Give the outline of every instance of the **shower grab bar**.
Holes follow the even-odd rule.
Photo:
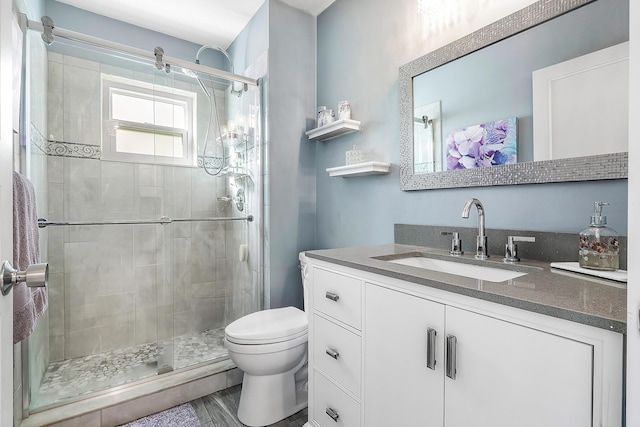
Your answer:
[[[53,35],[70,40],[86,43],[100,48],[104,48],[150,60],[155,63],[158,59],[153,52],[118,43],[55,26],[53,22],[50,18],[46,21],[50,30],[41,22],[34,21],[30,20],[24,16],[24,26],[35,31],[40,31],[48,36],[48,45],[53,41]],[[162,58],[165,63],[180,68],[185,68],[233,81],[237,81],[254,86],[259,86],[259,80],[206,66],[183,60],[176,58],[163,55]],[[46,34],[44,30],[49,30],[51,34]]]
[[[205,222],[228,221],[243,221],[252,222],[254,219],[253,215],[249,215],[245,217],[220,217],[198,218],[176,218],[162,217],[158,219],[138,220],[116,220],[94,221],[49,221],[43,218],[38,218],[38,228],[45,228],[49,226],[75,226],[98,225],[130,225],[153,224],[157,224],[166,225],[175,222]]]

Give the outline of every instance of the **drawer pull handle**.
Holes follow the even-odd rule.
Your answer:
[[[452,335],[448,335],[446,341],[446,376],[454,380],[456,379],[457,367],[457,338]]]
[[[435,329],[429,328],[427,330],[427,356],[426,367],[435,371],[436,361],[435,357],[436,337],[437,334]]]
[[[333,419],[334,422],[337,422],[339,417],[339,415],[333,408],[329,407],[327,407],[326,410],[326,414]]]
[[[326,291],[326,298],[331,300],[334,301],[338,301],[340,296],[334,293]]]
[[[339,356],[339,352],[333,349],[329,348],[326,349],[326,354],[335,359],[336,360],[337,360]]]

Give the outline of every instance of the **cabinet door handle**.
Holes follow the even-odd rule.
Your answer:
[[[436,338],[437,333],[435,329],[431,328],[427,328],[427,359],[426,364],[429,369],[435,370],[436,362],[435,356]]]
[[[328,291],[326,293],[326,298],[331,300],[334,301],[338,301],[339,299],[339,295],[336,294]]]
[[[339,417],[339,415],[333,408],[329,407],[327,407],[326,410],[326,414],[333,419],[334,422],[337,422]]]
[[[339,356],[339,352],[331,348],[327,348],[326,350],[326,354],[330,356],[336,360],[337,360]]]
[[[452,335],[447,335],[446,342],[446,376],[454,380],[456,379],[457,363],[457,338]]]

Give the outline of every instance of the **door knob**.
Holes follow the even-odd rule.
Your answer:
[[[1,289],[2,295],[7,295],[16,284],[23,282],[26,282],[27,287],[46,287],[48,282],[48,263],[34,264],[29,265],[25,271],[19,271],[13,268],[9,262],[10,261],[4,261],[0,271],[0,275],[2,278],[2,285]]]

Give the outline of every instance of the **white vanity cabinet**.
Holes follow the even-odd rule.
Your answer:
[[[309,375],[310,379],[309,402],[309,417],[314,426],[331,427],[335,426],[354,427],[361,426],[362,364],[362,342],[361,338],[362,312],[362,292],[363,282],[359,278],[316,267],[312,271],[313,286],[311,294],[312,312],[309,339]]]
[[[364,419],[366,427],[404,425],[443,426],[444,416],[444,349],[442,342],[445,330],[445,305],[411,296],[367,283],[365,302],[365,322],[364,365],[365,387]],[[427,367],[429,350],[433,352],[433,369]],[[429,331],[434,335],[429,346]]]
[[[392,426],[491,427],[597,427],[619,427],[622,423],[622,334],[479,299],[313,259],[313,275],[311,304],[313,315],[309,338],[310,353],[309,426],[385,427]]]
[[[366,427],[397,425],[420,425],[456,427],[481,426],[501,427],[568,426],[592,426],[592,383],[593,349],[591,345],[406,294],[367,283],[365,294],[365,390],[364,417]],[[427,366],[430,352],[435,363],[432,369]],[[436,333],[429,346],[429,328]]]

